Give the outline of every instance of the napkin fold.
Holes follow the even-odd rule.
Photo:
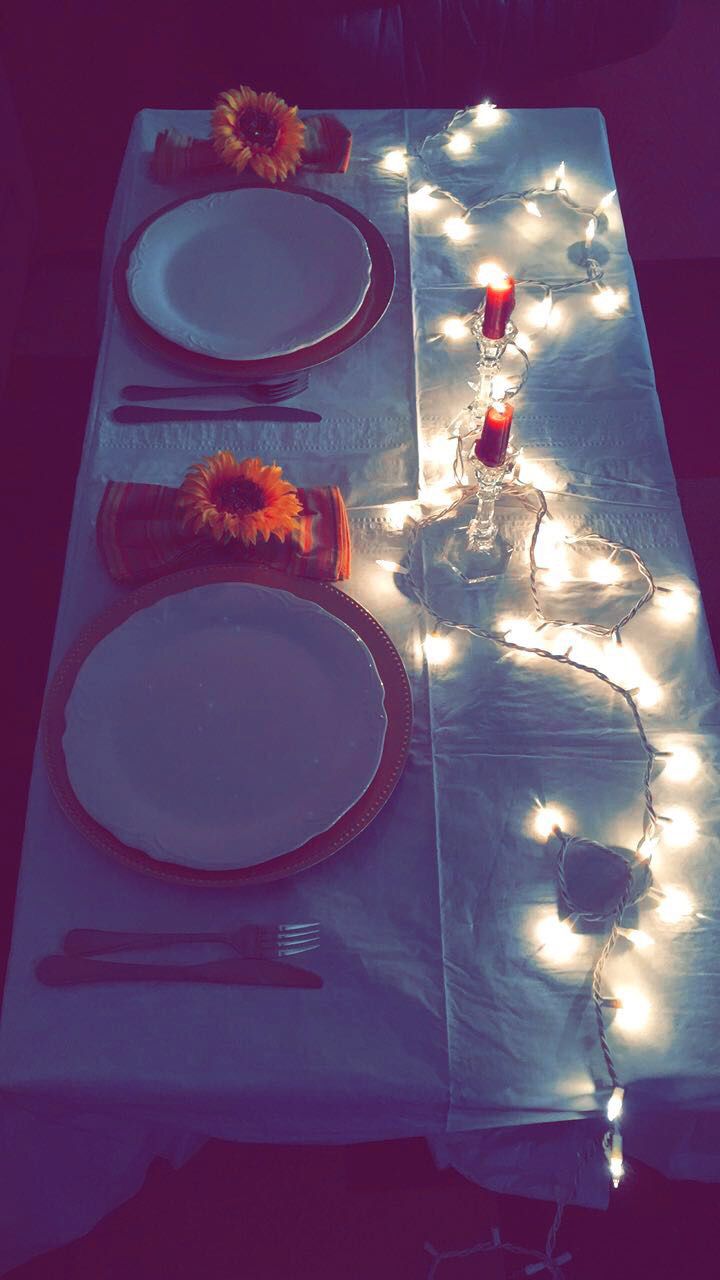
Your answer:
[[[109,574],[118,583],[138,585],[185,567],[235,562],[264,565],[294,576],[332,581],[348,579],[350,572],[350,536],[347,512],[340,490],[335,487],[297,488],[297,496],[302,505],[297,528],[284,542],[272,535],[267,543],[259,541],[254,547],[245,547],[240,543],[219,544],[210,536],[198,535],[182,526],[178,506],[179,489],[166,486],[111,481],[107,484],[98,514],[96,531],[99,550]]]
[[[213,172],[232,171],[219,158],[210,139],[200,139],[171,128],[157,134],[151,165],[151,174],[159,183],[170,184],[192,175]],[[303,171],[346,173],[351,155],[352,134],[335,116],[321,114],[301,117],[305,126],[304,141],[298,173]],[[257,181],[256,175],[248,169],[247,180]],[[242,184],[243,175],[234,174],[235,178]]]

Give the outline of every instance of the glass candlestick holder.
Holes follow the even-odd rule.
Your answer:
[[[475,315],[470,326],[477,347],[478,357],[476,362],[477,382],[471,384],[474,392],[473,411],[479,419],[490,402],[493,380],[499,374],[501,362],[509,343],[513,342],[518,332],[511,320],[507,322],[503,336],[499,338],[488,338],[483,334],[484,306]]]
[[[445,558],[455,574],[470,586],[505,571],[513,550],[500,534],[496,520],[496,504],[506,476],[512,471],[515,459],[515,452],[508,450],[505,459],[496,466],[489,466],[473,456],[472,462],[477,486],[475,507],[471,516],[461,508],[459,518],[445,545]]]

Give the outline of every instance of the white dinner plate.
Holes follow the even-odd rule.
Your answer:
[[[282,590],[241,583],[217,583],[166,597],[133,615],[96,645],[80,668],[67,704],[63,747],[71,785],[86,811],[121,841],[160,860],[213,870],[251,866],[295,849],[336,822],[366,791],[380,763],[387,725],[383,686],[370,652],[353,630],[315,603]]]
[[[215,193],[180,204],[154,220],[144,231],[131,255],[127,271],[128,294],[136,311],[157,332],[185,349],[222,359],[252,360],[287,354],[322,340],[347,324],[360,308],[371,281],[371,258],[359,228],[328,205],[301,194],[262,188],[247,188]]]

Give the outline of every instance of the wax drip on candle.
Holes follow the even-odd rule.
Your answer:
[[[507,324],[515,305],[515,296],[514,279],[508,275],[493,280],[487,284],[482,327],[482,332],[484,337],[496,340],[504,337]]]
[[[498,467],[505,463],[513,414],[513,408],[509,402],[491,404],[487,410],[481,435],[475,442],[474,451],[475,457],[487,467]]]

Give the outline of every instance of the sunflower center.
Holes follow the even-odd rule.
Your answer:
[[[277,140],[280,126],[273,115],[254,107],[247,107],[237,115],[234,126],[236,134],[251,145],[268,149],[272,148]]]
[[[261,487],[253,481],[243,477],[236,477],[224,483],[219,489],[216,499],[216,505],[219,510],[229,512],[233,514],[242,514],[262,509],[265,504],[265,496]]]

